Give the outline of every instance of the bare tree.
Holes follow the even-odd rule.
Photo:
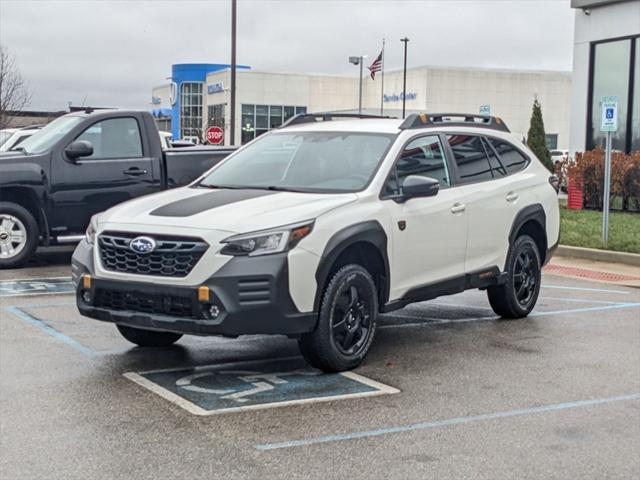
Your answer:
[[[7,128],[9,121],[9,112],[21,112],[30,101],[31,96],[13,57],[5,47],[0,46],[0,128]]]

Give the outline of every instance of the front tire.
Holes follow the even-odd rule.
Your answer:
[[[116,326],[121,335],[130,342],[142,347],[163,347],[171,345],[180,339],[183,335],[178,333],[146,330],[118,324]]]
[[[539,294],[541,279],[541,263],[539,250],[533,238],[527,235],[521,235],[515,241],[511,247],[507,258],[506,265],[507,280],[504,284],[490,287],[487,290],[489,302],[494,312],[504,318],[512,319],[525,317],[531,312],[535,305]]]
[[[39,238],[39,229],[36,221],[32,214],[25,208],[17,204],[9,202],[0,202],[0,269],[11,268],[22,266],[33,254],[38,246]]]
[[[302,335],[299,344],[301,353],[309,364],[326,372],[338,372],[352,369],[361,364],[373,341],[377,325],[378,307],[377,289],[369,272],[360,265],[350,264],[339,269],[331,278],[325,290],[319,310],[318,325],[313,332]]]

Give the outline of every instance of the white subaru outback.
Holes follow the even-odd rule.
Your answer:
[[[346,118],[335,114],[305,114],[247,144],[188,186],[126,202],[94,217],[85,237],[74,253],[72,264],[79,311],[87,317],[115,323],[125,339],[142,346],[166,346],[178,340],[184,334],[206,335],[283,334],[298,339],[301,351],[309,363],[328,372],[354,368],[362,362],[374,339],[379,314],[413,303],[474,288],[485,289],[495,314],[508,318],[527,317],[538,299],[542,265],[548,261],[559,240],[559,213],[553,176],[498,117],[444,114],[414,114],[405,119]]]

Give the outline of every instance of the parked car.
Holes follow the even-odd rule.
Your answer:
[[[93,110],[76,112],[60,117],[20,144],[18,151],[0,153],[0,269],[19,266],[32,255],[38,245],[49,245],[80,241],[92,215],[133,198],[188,184],[231,152],[231,148],[211,147],[190,150],[162,152],[159,134],[152,117],[148,112],[125,110]]]
[[[0,146],[0,152],[4,152],[16,149],[19,147],[22,142],[36,133],[43,127],[39,126],[31,126],[22,128],[10,129],[14,131],[4,140]]]
[[[569,152],[568,150],[551,150],[550,153],[551,159],[554,165],[556,165],[559,163],[563,163],[567,161]]]
[[[326,371],[341,371],[358,366],[370,348],[381,312],[390,312],[408,304],[475,288],[486,289],[492,310],[506,318],[526,317],[538,300],[542,265],[548,261],[559,240],[559,207],[549,172],[499,118],[470,115],[414,114],[405,119],[346,119],[337,115],[307,114],[294,117],[282,128],[262,135],[188,186],[128,202],[93,217],[84,239],[77,247],[72,260],[73,278],[77,287],[77,306],[83,316],[115,323],[122,336],[137,345],[158,347],[172,344],[184,334],[237,336],[244,334],[284,334],[298,339],[302,354],[311,365]]]

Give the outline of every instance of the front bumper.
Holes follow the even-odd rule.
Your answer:
[[[314,312],[304,313],[298,311],[289,295],[287,253],[260,257],[235,257],[201,285],[190,287],[154,284],[150,282],[126,281],[96,278],[93,263],[92,246],[83,240],[74,252],[72,263],[73,278],[76,285],[76,303],[81,314],[94,319],[145,329],[176,332],[186,334],[236,336],[246,334],[275,334],[296,335],[312,331],[315,327],[317,316]],[[198,289],[203,286],[208,287],[210,294],[208,300],[199,299]],[[90,287],[86,289],[83,279],[85,275],[91,276]]]

